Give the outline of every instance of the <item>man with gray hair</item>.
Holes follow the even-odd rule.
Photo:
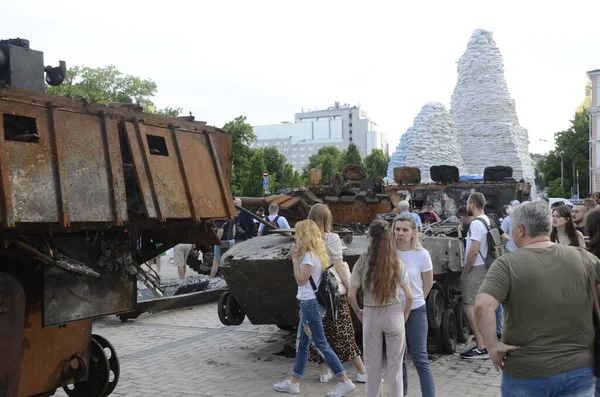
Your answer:
[[[590,282],[596,286],[600,283],[600,260],[588,252],[577,248],[552,243],[550,239],[551,225],[548,214],[548,205],[544,202],[528,202],[515,207],[511,213],[513,238],[518,250],[510,252],[495,260],[488,272],[476,298],[476,321],[496,370],[503,370],[501,390],[503,396],[592,396],[594,392],[593,356],[594,328],[591,314],[593,309]],[[506,320],[504,325],[503,342],[499,342],[496,336],[495,310],[501,302],[505,304]]]
[[[415,213],[411,213],[410,210],[410,205],[408,201],[405,200],[398,202],[397,207],[400,213],[400,215],[411,215],[414,219],[417,226],[418,231],[422,231],[422,227],[423,228],[421,219],[419,215]]]

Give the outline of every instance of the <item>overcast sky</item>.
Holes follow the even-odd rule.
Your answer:
[[[600,68],[600,1],[585,0],[567,5],[567,1],[368,1],[214,1],[82,1],[1,0],[3,18],[0,28],[2,38],[29,38],[33,49],[45,51],[45,64],[57,65],[60,58],[70,65],[102,66],[113,64],[122,72],[156,80],[159,91],[155,101],[158,106],[182,107],[185,113],[192,111],[196,118],[218,126],[240,115],[246,115],[253,126],[293,120],[294,114],[302,109],[326,108],[336,101],[360,105],[387,135],[391,153],[423,105],[430,101],[440,101],[448,107],[456,81],[456,62],[465,50],[472,31],[479,28],[491,30],[503,56],[508,87],[515,101],[521,125],[529,130],[532,152],[546,152],[552,147],[539,139],[552,141],[554,132],[567,128],[576,108],[583,101],[586,71]]]

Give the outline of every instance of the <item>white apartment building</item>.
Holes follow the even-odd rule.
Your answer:
[[[587,113],[590,123],[590,135],[589,139],[590,147],[589,171],[590,179],[590,192],[595,193],[600,191],[600,69],[587,72],[587,75],[591,82],[591,106],[587,109]]]
[[[346,104],[341,105],[337,101],[335,105],[326,109],[297,113],[294,123],[286,122],[278,124],[258,126],[253,127],[257,140],[253,145],[254,148],[275,147],[286,157],[287,161],[295,170],[300,171],[308,164],[308,158],[324,146],[335,146],[344,151],[350,143],[356,144],[362,157],[367,156],[374,149],[382,149],[386,155],[388,151],[388,144],[383,133],[376,131],[377,125],[369,119],[366,113],[358,107]]]

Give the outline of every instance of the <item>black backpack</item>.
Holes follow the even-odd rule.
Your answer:
[[[501,235],[500,231],[495,222],[492,218],[488,217],[490,221],[490,225],[482,218],[478,217],[473,220],[478,220],[482,222],[485,226],[487,230],[486,238],[488,251],[485,257],[480,250],[479,254],[484,261],[486,268],[490,269],[489,268],[495,260],[502,256],[506,252],[502,242]]]
[[[268,216],[264,218],[265,222],[266,222],[272,225],[276,228],[279,229],[278,221],[280,217],[281,216],[277,216],[271,221],[270,222]],[[266,235],[270,234],[272,229],[264,225],[263,234],[264,235]]]
[[[334,265],[330,265],[322,274],[318,288],[310,275],[309,280],[314,291],[319,304],[329,310],[331,310],[332,318],[337,322],[340,300],[340,296],[337,279],[329,270]]]

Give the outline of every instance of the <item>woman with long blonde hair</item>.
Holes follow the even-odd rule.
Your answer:
[[[385,334],[388,379],[389,383],[389,397],[403,397],[403,374],[402,369],[405,340],[405,321],[408,319],[413,301],[413,295],[409,285],[409,280],[405,265],[398,259],[389,225],[385,221],[376,220],[371,223],[368,233],[369,243],[367,252],[361,256],[353,268],[348,296],[348,300],[363,324],[363,346],[367,375],[367,397],[378,397],[380,392],[382,368],[382,343]],[[363,291],[364,309],[360,309],[357,302],[357,292],[360,287]]]
[[[331,271],[337,278],[341,297],[338,312],[337,321],[333,319],[331,311],[327,310],[323,323],[326,338],[331,347],[340,359],[341,363],[352,360],[357,372],[356,382],[366,383],[366,370],[361,357],[361,352],[356,342],[353,323],[346,293],[350,287],[350,278],[351,274],[348,265],[343,261],[342,244],[338,235],[332,232],[332,216],[327,204],[314,204],[311,209],[307,218],[314,221],[320,231],[328,253],[329,259],[328,265],[333,265]],[[319,363],[320,371],[320,381],[325,384],[333,376],[325,364],[323,359],[315,349],[311,348],[309,361]]]
[[[423,248],[419,240],[417,226],[413,217],[409,215],[399,215],[392,224],[392,230],[399,260],[405,264],[410,282],[410,288],[413,294],[414,298],[409,317],[405,324],[406,336],[412,359],[419,376],[422,397],[435,397],[434,377],[428,361],[427,348],[428,323],[427,316],[426,299],[433,285],[433,268],[431,258],[427,250]],[[403,365],[403,385],[406,394],[408,386],[406,358],[406,348]]]
[[[297,223],[295,227],[296,235],[296,244],[291,250],[291,254],[295,279],[298,286],[297,297],[300,308],[300,321],[298,329],[297,349],[292,376],[284,381],[274,385],[275,391],[299,394],[299,382],[304,373],[308,360],[310,343],[314,346],[323,357],[327,365],[338,379],[338,383],[328,396],[333,397],[342,396],[354,390],[355,386],[347,376],[344,368],[338,357],[330,347],[325,336],[322,321],[325,314],[325,308],[318,303],[315,292],[309,281],[311,277],[317,287],[321,281],[322,275],[329,261],[326,248],[317,225],[312,220],[306,220]]]

